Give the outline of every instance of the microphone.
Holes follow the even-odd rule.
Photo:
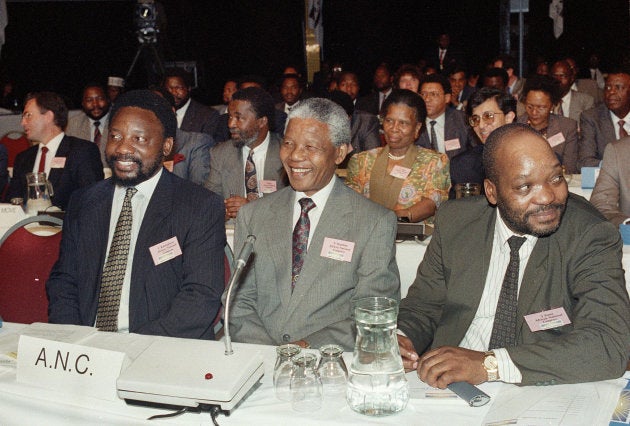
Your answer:
[[[225,341],[225,355],[232,355],[233,353],[231,341],[231,337],[229,331],[229,310],[232,290],[238,280],[252,253],[254,243],[257,238],[253,235],[248,235],[238,257],[235,262],[235,269],[229,281],[227,294],[225,302],[225,315],[224,319]]]

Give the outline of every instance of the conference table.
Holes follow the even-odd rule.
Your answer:
[[[452,395],[423,387],[414,372],[407,373],[411,396],[408,406],[399,414],[383,417],[370,417],[353,412],[346,403],[344,397],[324,395],[322,408],[313,412],[297,412],[292,410],[290,402],[279,401],[275,396],[272,379],[275,360],[275,346],[246,345],[262,350],[264,361],[264,374],[260,382],[228,416],[220,415],[217,420],[219,425],[371,425],[479,425],[525,424],[603,425],[608,423],[619,399],[620,392],[628,382],[623,378],[577,385],[535,386],[522,387],[498,382],[481,384],[480,388],[491,397],[491,402],[481,407],[471,407],[464,401]],[[211,425],[211,419],[207,412],[187,413],[176,417],[147,422],[149,416],[171,413],[174,409],[130,405],[119,399],[107,400],[76,394],[67,394],[59,390],[24,383],[16,380],[16,367],[10,363],[7,354],[16,351],[19,337],[29,326],[21,324],[5,323],[0,332],[0,425],[42,424],[51,425],[126,425],[151,424]],[[166,339],[161,337],[106,333],[111,345],[117,339],[127,342],[136,340],[149,342],[153,339]],[[35,324],[42,331],[56,326],[48,324]],[[344,358],[349,367],[353,354],[345,353]],[[169,338],[175,348],[182,339]],[[131,353],[126,344],[115,349]],[[220,360],[209,359],[209,366],[214,361],[220,368]],[[182,353],[180,362],[186,362],[186,354]]]

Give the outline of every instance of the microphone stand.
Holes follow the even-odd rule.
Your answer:
[[[228,289],[225,304],[224,332],[225,340],[225,355],[232,355],[233,353],[231,338],[229,330],[229,315],[231,296],[232,291],[239,279],[241,274],[249,259],[253,250],[253,245],[256,239],[255,235],[248,235],[239,255],[236,261],[236,266],[228,285]]]

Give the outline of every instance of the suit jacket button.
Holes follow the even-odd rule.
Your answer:
[[[282,337],[283,342],[288,342],[292,341],[290,339],[290,335],[286,334],[285,333]]]

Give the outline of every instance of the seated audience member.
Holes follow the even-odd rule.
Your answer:
[[[486,142],[483,161],[486,172],[485,197],[449,201],[439,209],[432,239],[408,295],[400,304],[398,328],[407,337],[397,336],[405,370],[417,370],[419,377],[431,386],[444,388],[450,383],[463,381],[474,384],[497,380],[524,385],[544,385],[595,381],[620,377],[626,369],[630,339],[630,308],[621,261],[622,243],[618,230],[601,216],[593,206],[581,197],[569,194],[560,163],[547,142],[536,131],[522,124],[509,124],[494,131]]]
[[[339,166],[341,168],[346,168],[349,160],[352,155],[375,148],[381,145],[380,134],[379,136],[380,124],[377,116],[355,108],[349,95],[341,91],[337,90],[330,93],[328,98],[344,108],[349,117],[351,125],[351,140],[348,154],[344,160]]]
[[[604,103],[584,112],[581,116],[580,121],[581,137],[578,154],[580,167],[589,166],[598,166],[603,157],[604,151],[607,144],[630,134],[630,71],[617,70],[610,73],[606,79],[604,95]]]
[[[473,145],[474,136],[466,121],[465,114],[452,108],[447,108],[451,98],[451,88],[449,80],[441,74],[432,74],[424,77],[421,83],[419,94],[423,99],[426,106],[427,114],[420,136],[415,143],[420,146],[447,154],[449,160],[456,155],[466,150]]]
[[[418,93],[422,74],[420,70],[417,66],[410,64],[403,64],[396,72],[394,79],[394,87],[400,89],[406,89]]]
[[[227,113],[228,105],[232,98],[233,93],[234,93],[238,90],[237,83],[236,79],[230,78],[224,83],[222,94],[222,99],[223,103],[214,107],[221,115]]]
[[[606,218],[616,225],[630,222],[630,137],[626,137],[618,141],[614,141],[607,144],[604,152],[604,156],[599,175],[591,196],[590,201]]]
[[[586,78],[596,81],[597,87],[601,90],[603,90],[605,86],[605,74],[601,72],[600,65],[600,55],[594,51],[589,57],[588,62],[588,68],[585,73],[583,73]]]
[[[558,82],[549,76],[540,76],[536,75],[528,78],[522,93],[521,101],[525,106],[525,114],[519,116],[517,120],[520,123],[525,123],[543,135],[558,156],[567,173],[580,173],[577,164],[578,136],[577,121],[551,113],[554,106],[560,101],[559,86]]]
[[[601,104],[603,100],[603,91],[598,86],[597,82],[589,78],[577,78],[570,89],[590,95],[594,99],[595,105]],[[570,65],[571,69],[576,76],[580,76],[580,70],[575,60],[571,57],[567,57],[563,59]]]
[[[457,110],[465,111],[466,107],[469,98],[474,91],[472,87],[467,84],[468,79],[467,72],[463,67],[456,66],[448,72],[448,76],[452,91],[450,105]]]
[[[66,135],[75,137],[93,142],[99,149],[103,166],[107,168],[107,163],[105,157],[105,148],[108,130],[110,102],[103,87],[98,84],[90,83],[83,88],[81,107],[84,113],[75,115],[68,119],[68,123],[65,131]]]
[[[174,96],[176,105],[177,127],[186,131],[206,133],[212,136],[218,126],[219,114],[216,110],[200,103],[191,98],[191,94],[193,83],[192,77],[190,73],[180,68],[168,68],[166,72],[162,85]]]
[[[296,106],[299,104],[303,91],[303,87],[299,74],[284,74],[280,81],[280,95],[283,101],[277,104],[276,105],[276,109],[287,114]]]
[[[551,76],[559,82],[560,94],[560,100],[553,110],[556,114],[572,119],[579,123],[581,113],[593,107],[594,101],[592,97],[588,94],[571,89],[571,87],[575,81],[575,75],[569,64],[565,61],[558,61],[553,64],[551,71]]]
[[[291,186],[242,207],[236,220],[235,246],[239,251],[248,235],[256,235],[253,260],[242,276],[242,284],[236,289],[230,318],[233,341],[276,345],[292,342],[304,347],[319,347],[324,344],[339,344],[346,350],[352,350],[355,342],[355,325],[352,317],[354,301],[364,297],[383,296],[398,299],[400,292],[399,274],[395,259],[394,241],[396,230],[396,219],[393,213],[354,192],[335,176],[335,170],[346,154],[350,136],[350,128],[346,112],[332,101],[319,98],[311,98],[301,102],[290,114],[280,153]],[[340,247],[343,259],[331,250],[331,244]]]
[[[279,156],[281,137],[273,131],[274,104],[273,99],[263,88],[251,87],[235,92],[228,108],[229,119],[228,123],[231,136],[230,140],[220,143],[210,150],[210,172],[205,186],[225,199],[225,220],[236,218],[239,209],[245,204],[286,186],[285,176]]]
[[[104,178],[103,169],[99,150],[94,143],[67,135],[63,132],[68,120],[68,110],[61,96],[51,92],[37,92],[27,95],[21,122],[27,138],[36,144],[17,155],[14,162],[13,177],[10,182],[7,198],[13,203],[20,203],[27,198],[27,185],[26,174],[32,172],[45,172],[55,194],[51,198],[53,205],[65,211],[71,195],[76,189],[88,186]]]
[[[393,77],[389,67],[386,63],[381,63],[376,69],[373,76],[373,87],[374,91],[368,95],[359,98],[356,103],[356,109],[364,111],[374,115],[378,115],[384,100],[388,97],[392,90]]]
[[[46,285],[49,299],[49,322],[93,326],[103,331],[126,331],[134,333],[180,337],[214,339],[212,323],[220,307],[220,298],[224,285],[224,248],[226,241],[221,198],[201,187],[171,174],[162,167],[163,158],[170,153],[176,130],[176,119],[171,107],[162,97],[148,90],[130,91],[120,96],[113,108],[106,153],[113,175],[108,179],[74,194],[65,217],[59,258]],[[173,257],[160,256],[160,246],[166,242],[177,248]]]
[[[508,78],[506,86],[507,93],[514,97],[515,99],[519,99],[525,83],[526,79],[519,77],[516,73],[516,67],[517,65],[515,59],[508,55],[500,55],[493,61],[493,66],[497,68],[501,68],[506,71]]]
[[[354,105],[356,103],[358,95],[360,91],[360,86],[358,77],[356,73],[348,70],[343,70],[339,75],[337,79],[337,90],[341,91],[349,95]]]
[[[200,185],[205,185],[209,175],[210,159],[210,150],[215,144],[211,136],[207,134],[198,132],[188,132],[177,128],[176,135],[171,153],[165,157],[164,164],[167,169],[180,178],[188,180]],[[175,113],[175,102],[174,98],[170,92],[161,87],[153,91],[164,98],[172,107]]]
[[[398,218],[406,218],[411,222],[419,222],[433,216],[442,201],[446,200],[450,183],[448,157],[435,151],[416,146],[414,142],[419,135],[426,115],[426,109],[422,98],[414,92],[407,90],[394,90],[386,100],[383,106],[383,129],[387,145],[357,154],[351,158],[348,167],[346,185],[373,201],[395,212]]]
[[[507,93],[507,90],[506,90],[509,78],[507,72],[502,68],[490,68],[485,71],[483,76],[482,83],[482,87],[487,87],[496,89]]]
[[[110,103],[114,103],[119,96],[124,92],[125,85],[125,81],[122,77],[110,76],[107,82],[107,96]]]
[[[4,194],[8,181],[9,176],[8,173],[8,151],[6,147],[2,144],[0,144],[0,201],[2,201]]]
[[[475,92],[469,100],[466,111],[469,123],[476,135],[479,143],[451,159],[450,165],[451,187],[448,198],[455,198],[455,185],[459,183],[478,183],[483,187],[483,182],[485,178],[482,162],[483,151],[486,140],[492,132],[503,125],[512,123],[515,119],[516,102],[511,96],[500,90],[484,87]]]

